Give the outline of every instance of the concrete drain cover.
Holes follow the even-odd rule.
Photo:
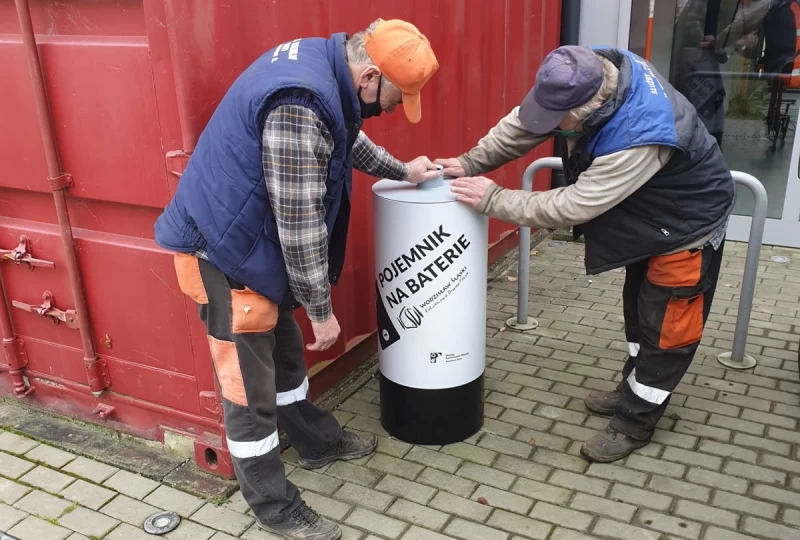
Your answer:
[[[565,242],[563,241],[558,240],[554,240],[549,242],[549,247],[561,247],[565,245]]]
[[[772,262],[779,263],[787,263],[789,262],[789,258],[785,256],[771,256],[770,259]]]
[[[164,535],[176,529],[180,523],[181,519],[177,513],[173,512],[161,512],[151,516],[144,522],[144,531],[153,535]]]

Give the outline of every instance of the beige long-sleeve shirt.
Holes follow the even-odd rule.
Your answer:
[[[612,208],[633,193],[659,171],[671,158],[673,149],[669,147],[650,145],[625,150],[595,159],[587,170],[580,174],[575,184],[543,192],[526,192],[493,186],[482,199],[479,210],[493,217],[523,225],[540,228],[555,228],[575,225],[587,222]],[[468,176],[486,173],[526,154],[550,137],[532,134],[523,128],[519,119],[518,107],[505,117],[471,150],[458,158]]]

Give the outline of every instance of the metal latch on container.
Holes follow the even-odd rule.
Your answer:
[[[0,249],[0,261],[7,260],[19,264],[27,264],[31,270],[35,267],[54,268],[55,264],[50,261],[42,260],[33,258],[30,249],[30,242],[27,236],[23,235],[19,239],[19,245],[15,248],[10,250]]]
[[[12,305],[17,308],[32,313],[36,313],[42,318],[50,318],[53,324],[57,325],[63,322],[70,328],[78,328],[79,326],[75,310],[61,310],[55,307],[53,294],[49,291],[45,291],[43,295],[43,303],[39,306],[16,301],[12,301]]]

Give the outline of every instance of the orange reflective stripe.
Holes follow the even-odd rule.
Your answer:
[[[232,328],[233,334],[269,332],[276,326],[278,317],[278,306],[265,297],[248,288],[242,290],[231,289]]]
[[[647,280],[654,285],[671,288],[696,286],[700,281],[702,266],[702,251],[693,252],[683,251],[675,254],[659,256],[651,258],[648,265]]]

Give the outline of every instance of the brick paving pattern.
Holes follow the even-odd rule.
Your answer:
[[[293,467],[297,457],[291,449],[284,456],[290,478],[304,490],[304,498],[320,512],[342,524],[345,540],[399,539],[404,540],[579,540],[592,539],[695,540],[800,539],[800,384],[797,361],[800,330],[800,251],[764,247],[747,349],[760,363],[748,373],[724,369],[716,360],[717,353],[730,350],[746,245],[728,242],[723,273],[699,354],[680,386],[650,445],[614,465],[590,464],[578,455],[581,442],[606,425],[608,420],[588,414],[581,400],[588,391],[614,389],[626,356],[621,301],[624,271],[589,277],[583,273],[582,245],[545,243],[532,257],[530,311],[541,327],[520,334],[506,329],[504,322],[516,312],[515,258],[509,258],[490,284],[487,320],[486,421],[483,431],[464,442],[444,447],[417,447],[390,438],[380,426],[378,384],[374,378],[340,406],[335,415],[349,428],[379,435],[378,454],[354,462],[338,463],[313,473]],[[180,528],[164,537],[170,540],[273,540],[277,538],[258,530],[239,493],[219,505],[123,471],[5,432],[0,434],[0,530],[23,540],[142,540],[153,538],[140,530],[143,520],[158,509],[173,509],[185,518]],[[773,254],[790,256],[790,265],[768,261]]]

